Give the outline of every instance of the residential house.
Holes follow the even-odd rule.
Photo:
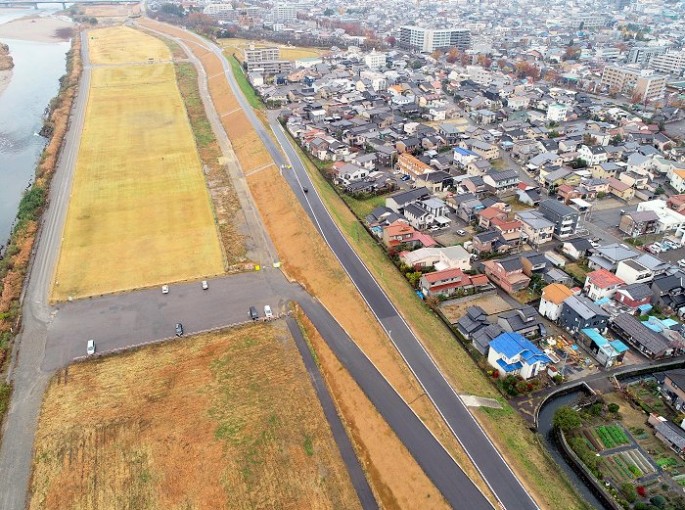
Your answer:
[[[685,170],[673,170],[672,175],[670,181],[671,186],[680,194],[685,193]]]
[[[593,178],[599,178],[603,179],[616,178],[617,173],[621,172],[623,169],[623,167],[614,162],[605,162],[597,165],[592,166],[590,170],[591,170]]]
[[[650,305],[653,295],[649,286],[642,283],[634,283],[618,289],[613,298],[617,303],[633,310]]]
[[[682,411],[685,407],[685,369],[675,369],[664,372],[664,381],[661,387],[661,392],[664,396],[667,402],[677,411]]]
[[[405,245],[412,248],[419,247],[431,247],[437,244],[433,238],[416,230],[415,228],[399,220],[387,226],[383,227],[382,236],[383,242],[386,247],[390,249],[399,247]]]
[[[644,283],[650,282],[654,277],[654,273],[648,268],[643,265],[636,259],[627,259],[629,260],[624,260],[618,263],[615,275],[627,284]]]
[[[457,216],[465,222],[469,223],[475,219],[477,212],[485,208],[481,201],[474,194],[464,194],[452,198],[452,202],[456,211]]]
[[[431,266],[438,270],[458,268],[465,271],[471,269],[471,255],[461,246],[457,245],[448,247],[440,248],[435,247],[429,248],[423,248],[412,251],[401,252],[400,257],[401,262],[416,269],[426,268]]]
[[[497,324],[505,331],[516,333],[529,338],[541,337],[546,335],[546,330],[537,311],[531,306],[523,306],[523,307],[500,313],[497,320]]]
[[[621,313],[614,318],[611,323],[611,328],[617,335],[625,340],[643,354],[652,359],[657,359],[673,355],[673,349],[666,338],[658,333],[649,328],[631,314],[625,313]]]
[[[597,247],[594,254],[589,257],[588,262],[591,269],[606,269],[609,271],[614,272],[617,268],[619,262],[625,260],[638,258],[639,254],[624,244],[613,243],[608,245]]]
[[[432,193],[441,192],[453,185],[453,177],[448,173],[444,171],[434,171],[432,172],[422,174],[416,177],[415,184],[418,187],[424,187]]]
[[[578,156],[582,159],[586,161],[588,167],[592,167],[608,161],[608,156],[606,150],[604,146],[598,145],[588,146],[583,144],[578,151]]]
[[[674,274],[665,274],[655,278],[650,286],[654,297],[653,304],[663,310],[671,310],[681,315],[685,309],[685,274],[679,271]]]
[[[508,293],[515,293],[528,287],[530,282],[530,278],[524,274],[521,262],[518,257],[509,257],[511,258],[496,260],[488,260],[483,263],[484,271],[490,280]]]
[[[555,224],[545,218],[541,212],[536,210],[518,212],[515,217],[521,222],[522,236],[522,240],[526,242],[533,247],[537,247],[552,240],[554,231]]]
[[[537,253],[539,252],[525,252],[520,255],[520,259],[523,269],[525,275],[531,277],[535,274],[541,275],[552,266],[551,263],[544,253]]]
[[[472,306],[467,309],[465,314],[456,322],[456,327],[465,339],[472,341],[474,348],[482,355],[487,356],[490,342],[495,338],[505,332],[498,324],[492,324],[488,321],[488,317],[484,310],[478,306]]]
[[[685,430],[679,427],[675,424],[662,417],[658,417],[661,418],[653,424],[655,431],[655,436],[667,446],[681,456],[685,450]]]
[[[581,331],[579,336],[583,345],[585,345],[601,366],[608,368],[618,363],[622,362],[625,354],[630,349],[624,343],[619,340],[607,340],[597,329],[591,328],[586,328]]]
[[[480,155],[466,148],[461,147],[457,147],[453,149],[453,158],[455,165],[460,168],[466,168],[468,164],[480,158]]]
[[[405,152],[400,154],[398,158],[397,169],[400,173],[409,177],[414,180],[426,173],[434,172],[434,169],[430,166],[409,153]]]
[[[512,247],[502,236],[498,230],[492,229],[477,234],[472,238],[473,248],[477,253],[500,253],[500,254],[508,252]]]
[[[593,248],[589,241],[584,238],[578,238],[564,241],[561,246],[561,252],[568,257],[574,260],[577,260],[587,258]]]
[[[385,203],[386,207],[399,214],[402,214],[406,206],[417,203],[425,199],[427,199],[431,196],[428,190],[424,187],[419,187],[407,191],[403,191],[392,195],[386,198]]]
[[[427,228],[433,224],[435,220],[435,216],[426,210],[422,205],[422,203],[412,203],[405,206],[403,214],[411,226],[418,230],[422,230]]]
[[[535,376],[542,371],[552,362],[541,350],[520,334],[509,332],[504,332],[490,342],[490,348],[488,354],[488,363],[493,367],[499,371],[501,376],[512,375],[519,375],[524,379],[528,379]]]
[[[459,268],[453,268],[424,274],[421,278],[419,283],[419,287],[424,296],[428,297],[433,296],[442,296],[447,297],[460,294],[474,288],[490,286],[485,275],[478,275],[470,276],[466,274]]]
[[[634,212],[626,212],[621,216],[618,229],[627,235],[634,238],[645,235],[656,233],[659,225],[659,217],[655,211],[638,211]]]
[[[558,320],[560,325],[569,331],[576,333],[583,329],[590,328],[594,328],[604,332],[608,324],[609,315],[601,308],[588,298],[584,296],[571,296],[564,301]]]
[[[538,310],[541,315],[553,321],[557,321],[560,315],[563,302],[568,298],[574,295],[573,291],[563,284],[555,283],[543,288],[540,302]]]
[[[623,280],[614,274],[604,269],[599,269],[587,274],[584,286],[584,291],[591,300],[596,301],[605,298],[612,298],[618,288],[625,284]]]
[[[509,220],[498,217],[496,217],[491,220],[491,227],[499,231],[504,239],[511,245],[519,245],[521,238],[522,223],[518,220]]]
[[[503,208],[504,203],[498,203],[491,206],[476,212],[476,216],[478,219],[478,225],[480,228],[487,229],[491,227],[491,222],[496,218],[502,219],[506,219],[508,215],[504,207]]]
[[[630,201],[634,197],[635,193],[635,189],[631,185],[617,179],[613,178],[608,178],[609,193],[624,201]]]
[[[549,199],[540,203],[539,210],[545,218],[554,224],[554,237],[563,240],[575,234],[579,217],[579,212],[572,208],[553,199]]]
[[[474,176],[482,176],[492,171],[492,166],[488,160],[479,157],[479,158],[473,161],[469,162],[466,166],[466,171],[467,175]]]
[[[497,145],[486,142],[486,141],[474,138],[471,138],[460,143],[460,146],[469,149],[487,160],[491,161],[499,158],[499,150]]]
[[[516,190],[520,181],[518,173],[516,170],[510,169],[509,170],[497,171],[491,171],[483,176],[483,180],[488,190],[495,194],[499,195]]]
[[[335,177],[335,181],[339,184],[347,185],[354,181],[357,181],[368,176],[369,172],[367,169],[350,163],[345,163],[341,164],[337,164],[333,166],[333,170]]]

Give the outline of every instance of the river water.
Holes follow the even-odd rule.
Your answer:
[[[71,45],[67,42],[46,43],[0,38],[0,40],[9,46],[15,65],[10,83],[6,89],[0,96],[0,246],[4,245],[9,236],[22,194],[33,179],[38,161],[47,140],[37,135],[43,124],[43,114],[51,99],[56,96],[59,89],[59,79],[66,71],[66,55]],[[14,11],[2,10],[0,14],[0,24],[27,15],[45,14],[51,11],[21,10]]]

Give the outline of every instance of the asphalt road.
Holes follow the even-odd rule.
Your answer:
[[[285,171],[284,175],[327,242],[424,389],[493,492],[504,507],[513,510],[537,509],[538,507],[457,394],[449,384],[432,359],[346,240],[325,207],[296,152],[279,124],[272,120],[271,127],[287,157],[287,161],[244,97],[220,48],[206,41],[204,45],[221,58],[225,74],[242,108],[276,163],[280,165],[288,162],[293,166],[293,171]],[[408,437],[405,443],[412,452],[421,451],[426,447],[416,438]],[[475,500],[465,500],[470,509],[479,503]],[[363,387],[365,376],[362,372],[356,380]],[[305,195],[301,190],[304,185],[312,191]],[[437,486],[437,480],[431,477]]]

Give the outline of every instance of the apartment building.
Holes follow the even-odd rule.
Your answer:
[[[647,65],[654,56],[666,53],[668,48],[665,46],[636,46],[631,48],[628,54],[627,61],[628,64],[632,64]]]
[[[244,50],[244,61],[248,64],[280,60],[280,49],[277,47],[256,47],[252,45],[245,49]]]
[[[554,199],[549,199],[540,203],[539,210],[545,218],[554,224],[554,237],[561,239],[565,239],[575,234],[579,217],[578,211]]]
[[[416,180],[418,177],[435,170],[434,168],[418,159],[407,152],[403,152],[398,158],[397,169],[401,174],[409,176],[412,180]]]
[[[651,69],[641,69],[636,66],[632,66],[610,65],[605,67],[602,77],[601,85],[627,94],[638,94],[641,101],[651,101],[662,98],[664,95],[666,84],[666,76],[661,74],[656,73]]]
[[[376,52],[375,50],[364,56],[364,60],[367,67],[371,69],[376,70],[385,69],[386,65],[386,54],[381,52]]]
[[[277,2],[271,11],[272,20],[277,22],[290,21],[297,19],[297,13],[302,10],[306,10],[307,6],[303,4],[297,3],[286,4]]]
[[[432,52],[437,49],[455,47],[462,49],[468,49],[471,44],[471,34],[469,29],[432,29],[415,26],[401,26],[400,31],[399,46],[408,49],[416,49],[423,52]]]
[[[657,55],[651,58],[649,64],[650,68],[662,73],[681,75],[685,67],[685,50],[679,51],[669,51],[663,54]]]

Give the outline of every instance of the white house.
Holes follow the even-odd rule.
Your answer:
[[[434,266],[436,271],[458,268],[464,271],[471,269],[471,255],[460,245],[441,248],[422,248],[409,252],[402,252],[399,259],[405,264],[411,267],[418,268]]]
[[[490,348],[488,354],[488,363],[493,367],[498,370],[501,376],[512,375],[519,375],[524,379],[528,379],[535,376],[543,370],[551,361],[543,352],[523,336],[517,333],[506,332],[493,339],[490,343]]]
[[[641,264],[636,260],[629,259],[618,262],[615,275],[629,285],[637,283],[643,283],[650,282],[654,277],[654,273],[648,268]]]
[[[555,103],[548,106],[546,117],[547,121],[554,122],[562,122],[566,120],[568,110],[568,106],[563,104]]]
[[[543,316],[555,322],[559,317],[564,300],[573,295],[574,295],[573,291],[564,285],[559,283],[555,283],[547,286],[543,289],[538,311]]]
[[[685,193],[685,170],[680,170],[674,169],[672,172],[670,182],[671,186],[679,193]]]
[[[587,274],[584,286],[584,290],[590,299],[594,301],[604,298],[611,298],[619,287],[623,286],[626,283],[619,277],[607,270],[602,268],[591,272]]]

